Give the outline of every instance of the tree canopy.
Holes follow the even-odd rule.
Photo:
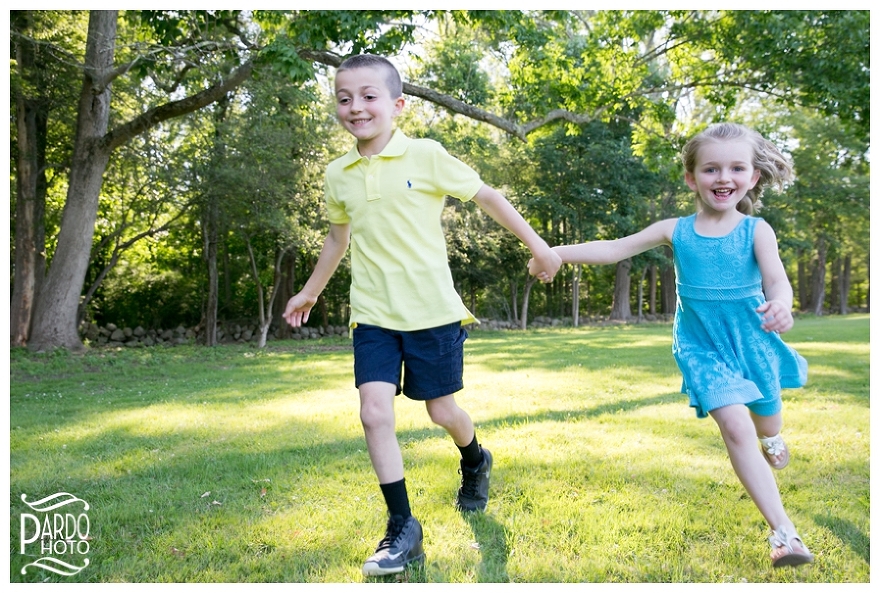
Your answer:
[[[325,82],[345,56],[366,51],[391,56],[401,66],[410,105],[400,124],[418,135],[434,137],[501,189],[551,243],[620,235],[690,207],[676,154],[687,137],[707,123],[725,119],[743,119],[789,149],[801,174],[787,196],[768,200],[766,216],[792,232],[784,241],[792,269],[806,258],[811,262],[797,284],[816,284],[810,297],[821,311],[824,266],[848,260],[857,272],[867,268],[867,188],[870,118],[869,11],[259,11],[25,11],[10,12],[13,199],[11,205],[11,343],[37,349],[81,347],[79,323],[111,316],[130,324],[216,323],[218,317],[273,317],[260,309],[296,290],[311,270],[325,223],[321,209],[321,173],[329,160],[345,151],[348,141],[335,125]],[[528,284],[521,247],[466,204],[447,211],[450,255],[459,288],[475,308],[516,318]],[[600,310],[633,295],[613,293],[614,274],[630,274],[627,270],[588,272],[590,309]],[[319,323],[345,323],[347,270],[344,265],[323,296]],[[562,277],[532,297],[533,309],[551,314],[567,310],[571,281]],[[662,255],[647,255],[631,272],[665,264]]]

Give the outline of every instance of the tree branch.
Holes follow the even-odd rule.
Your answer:
[[[121,228],[102,241],[102,245],[106,245],[109,239],[115,238],[117,242],[112,252],[110,260],[103,268],[87,290],[78,308],[78,322],[82,321],[87,306],[106,277],[118,262],[122,253],[143,238],[154,236],[159,233],[168,230],[172,224],[184,215],[188,209],[188,205],[183,207],[180,211],[164,224],[158,227],[148,229],[137,234],[125,242],[119,243],[118,240],[125,228]]]
[[[151,109],[134,119],[113,129],[104,138],[105,148],[109,151],[116,149],[141,133],[164,121],[196,111],[215,102],[234,89],[251,76],[254,66],[253,60],[249,60],[231,73],[227,78],[200,92],[180,100],[168,102]]]
[[[404,82],[403,87],[404,93],[421,98],[447,109],[452,112],[489,124],[504,131],[521,140],[525,141],[528,134],[537,129],[554,121],[561,119],[574,123],[585,123],[595,119],[597,115],[578,114],[562,109],[552,110],[541,118],[530,122],[518,123],[502,117],[485,110],[463,102],[450,96],[431,89]],[[334,67],[338,67],[343,62],[341,57],[328,51],[308,50],[300,50],[299,55],[304,59]]]

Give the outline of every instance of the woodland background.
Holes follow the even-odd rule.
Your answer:
[[[220,322],[257,319],[264,340],[287,300],[309,277],[327,228],[322,199],[323,168],[347,150],[352,143],[335,121],[331,90],[334,67],[349,54],[368,52],[389,56],[402,71],[408,105],[397,124],[409,135],[435,138],[501,190],[551,245],[622,236],[661,218],[692,213],[694,200],[684,183],[678,153],[685,140],[710,122],[732,120],[748,124],[785,149],[794,161],[797,179],[783,194],[766,193],[760,213],[775,228],[795,292],[795,309],[819,315],[869,308],[870,18],[866,11],[10,11],[10,344],[35,350],[83,348],[80,327],[86,322],[158,328],[200,325],[206,345],[215,345]],[[445,212],[450,263],[459,293],[477,316],[525,324],[537,316],[568,317],[575,326],[583,316],[605,315],[617,321],[673,311],[675,294],[670,254],[658,249],[614,266],[566,267],[550,285],[535,285],[526,272],[527,250],[473,206],[452,200]],[[321,297],[310,326],[344,325],[347,319],[349,272],[346,259]]]

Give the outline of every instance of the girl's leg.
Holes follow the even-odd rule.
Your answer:
[[[360,400],[360,415],[370,459],[380,484],[385,484],[401,481],[404,477],[404,467],[401,453],[395,430],[394,400],[397,386],[389,383],[375,381],[361,384],[359,388]]]
[[[761,438],[776,436],[780,433],[782,426],[782,417],[780,412],[771,416],[761,416],[751,413],[751,419],[757,431],[757,436]]]
[[[757,432],[757,436],[760,438],[774,437],[779,435],[782,427],[782,421],[781,412],[770,416],[762,416],[751,413],[751,418]],[[784,450],[778,455],[774,455],[765,450],[768,462],[780,469],[787,465],[789,452]]]
[[[771,469],[765,460],[756,442],[758,436],[756,426],[748,409],[742,405],[731,405],[711,411],[710,414],[718,425],[730,457],[733,468],[744,487],[774,532],[781,527],[794,531],[794,528],[783,507],[777,485]],[[769,421],[766,426],[762,423],[762,430],[774,427]],[[781,427],[781,416],[778,421]],[[778,430],[770,435],[777,434]]]
[[[446,430],[450,435],[457,446],[465,447],[473,441],[475,434],[475,428],[469,415],[461,408],[457,404],[452,394],[425,401],[428,413],[432,421]]]

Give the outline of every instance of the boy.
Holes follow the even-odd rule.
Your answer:
[[[337,69],[335,84],[338,120],[356,139],[356,147],[327,167],[324,192],[331,227],[314,270],[302,290],[289,300],[283,317],[295,328],[308,320],[310,311],[351,243],[351,276],[350,299],[355,378],[360,398],[360,414],[370,458],[388,508],[389,518],[385,536],[362,568],[366,577],[402,572],[407,563],[423,560],[422,527],[411,512],[404,477],[403,461],[395,430],[394,399],[401,391],[410,399],[424,401],[431,420],[448,431],[461,454],[460,470],[462,478],[455,505],[463,511],[480,511],[486,509],[492,455],[478,444],[472,419],[456,404],[453,394],[462,389],[463,344],[468,334],[461,326],[475,321],[454,289],[440,220],[446,194],[464,201],[471,199],[528,246],[538,266],[552,279],[562,262],[499,192],[483,184],[476,171],[449,155],[438,143],[427,139],[412,140],[393,128],[393,120],[405,107],[400,76],[387,59],[371,55],[356,55],[345,60]]]

